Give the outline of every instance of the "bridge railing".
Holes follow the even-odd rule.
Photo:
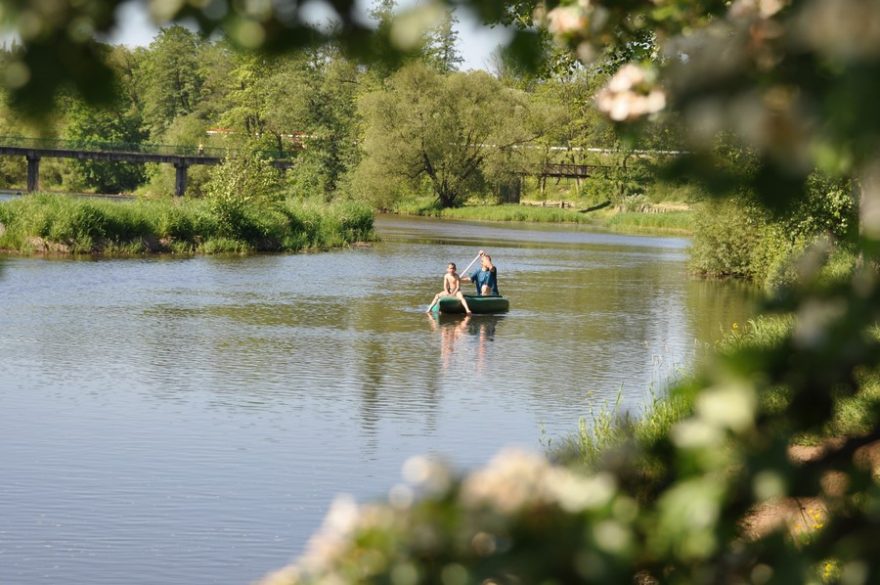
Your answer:
[[[30,149],[61,150],[71,150],[103,152],[133,153],[171,156],[204,157],[226,158],[229,154],[237,152],[233,149],[201,146],[179,145],[170,145],[147,143],[130,143],[108,142],[93,140],[79,140],[49,139],[13,136],[0,136],[0,146]],[[262,151],[266,156],[273,159],[288,159],[291,155],[275,151]]]

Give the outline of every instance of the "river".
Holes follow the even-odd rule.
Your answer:
[[[401,464],[413,454],[432,453],[466,469],[481,464],[506,444],[538,450],[576,430],[579,418],[613,405],[637,411],[695,360],[701,348],[750,315],[750,291],[730,284],[700,281],[687,276],[687,239],[626,236],[574,228],[445,222],[382,217],[376,223],[383,242],[367,247],[319,254],[93,260],[0,257],[0,584],[248,584],[299,554],[336,493],[352,493],[362,502],[382,496],[399,480]],[[498,268],[500,290],[510,299],[512,311],[503,317],[437,320],[422,312],[439,287],[448,261],[465,266],[482,247],[491,252]]]

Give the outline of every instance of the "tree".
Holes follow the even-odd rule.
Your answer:
[[[459,37],[455,27],[458,23],[458,19],[452,11],[447,10],[440,23],[428,32],[425,47],[423,51],[425,61],[440,72],[447,73],[458,69],[458,67],[464,60],[457,48]]]
[[[342,57],[334,47],[311,49],[290,56],[267,57],[251,54],[236,54],[236,64],[231,76],[235,87],[228,93],[229,108],[221,118],[225,127],[249,139],[260,138],[277,153],[294,159],[294,168],[289,175],[290,180],[316,195],[323,195],[335,191],[342,177],[354,163],[356,155],[356,125],[355,96],[361,74],[356,65]]]
[[[152,139],[159,138],[176,117],[189,114],[194,110],[200,98],[203,79],[199,61],[200,49],[202,45],[197,36],[182,26],[173,26],[161,29],[155,40],[151,43],[142,63],[139,75],[140,92],[143,97],[144,121]]]
[[[427,182],[441,207],[457,206],[468,193],[482,189],[485,181],[484,171],[487,159],[531,139],[521,124],[526,106],[513,91],[507,90],[496,80],[484,72],[441,74],[422,64],[411,64],[390,78],[386,89],[367,94],[360,103],[365,125],[364,158],[360,178],[377,189],[386,182],[418,190],[422,180]]]
[[[63,138],[84,146],[107,144],[138,144],[143,138],[138,122],[140,120],[126,115],[127,104],[122,101],[116,109],[105,108],[97,109],[73,100],[67,110],[67,124]],[[72,187],[76,189],[93,189],[100,193],[118,193],[133,190],[145,180],[145,173],[143,165],[138,163],[106,162],[94,160],[77,160],[73,162],[74,178]]]
[[[244,141],[251,141],[267,132],[266,111],[277,97],[277,75],[275,65],[280,59],[252,53],[236,52],[233,57],[235,65],[231,71],[228,82],[230,86],[228,90],[229,107],[220,117],[221,124],[225,129],[241,134]]]

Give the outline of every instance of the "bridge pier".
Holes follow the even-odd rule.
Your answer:
[[[187,173],[188,165],[184,160],[180,160],[173,163],[176,170],[175,191],[175,196],[184,196],[187,184]]]
[[[39,169],[41,156],[33,153],[26,154],[27,162],[27,192],[30,193],[39,190]]]

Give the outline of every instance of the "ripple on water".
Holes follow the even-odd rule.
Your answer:
[[[542,423],[552,438],[575,430],[578,418],[622,398],[626,407],[637,408],[648,397],[650,384],[693,356],[693,339],[706,340],[746,313],[744,292],[690,283],[684,265],[686,240],[630,237],[571,230],[381,219],[378,224],[389,239],[370,248],[311,255],[99,261],[4,260],[0,293],[0,444],[0,583],[135,583],[250,582],[299,553],[336,493],[351,492],[361,499],[380,497],[398,480],[401,463],[412,454],[430,452],[473,467],[510,442],[538,449]],[[439,287],[446,261],[465,266],[481,247],[491,251],[499,267],[501,288],[514,307],[507,317],[435,320],[421,312]]]

